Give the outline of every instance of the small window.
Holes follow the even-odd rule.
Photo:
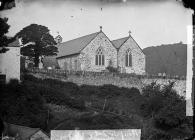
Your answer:
[[[104,60],[105,62],[105,60],[102,48],[101,47],[97,49],[99,50],[96,51],[95,61],[95,65],[103,66],[105,64]]]
[[[125,63],[126,67],[132,67],[132,55],[130,50],[129,48],[126,52],[125,59]]]

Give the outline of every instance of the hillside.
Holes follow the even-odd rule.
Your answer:
[[[103,85],[99,86],[91,85],[78,85],[71,82],[67,82],[51,79],[43,79],[37,78],[31,75],[23,75],[23,81],[19,83],[18,81],[14,80],[7,84],[0,85],[1,92],[0,97],[0,118],[7,122],[20,125],[37,128],[40,128],[49,133],[52,130],[59,130],[90,129],[134,129],[141,128],[142,130],[141,134],[142,140],[151,140],[162,139],[171,140],[174,138],[185,138],[192,135],[192,118],[187,118],[185,111],[186,106],[185,99],[177,94],[172,88],[173,86],[173,82],[166,86],[161,90],[158,84],[153,83],[144,87],[142,93],[136,88],[127,88],[110,85]]]
[[[187,63],[187,45],[182,43],[176,43],[174,44],[169,44],[157,46],[148,47],[144,49],[143,50],[146,56],[146,72],[149,74],[153,74],[164,73],[164,72],[169,75],[175,75],[184,76],[186,75]]]

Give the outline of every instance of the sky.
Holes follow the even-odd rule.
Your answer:
[[[65,0],[36,0],[32,1],[28,0],[18,0],[17,7],[10,10],[7,10],[1,13],[2,16],[8,17],[8,24],[10,25],[10,29],[8,35],[13,36],[23,28],[33,23],[34,23],[46,26],[50,29],[51,33],[54,37],[59,33],[62,37],[64,42],[72,39],[99,31],[99,26],[103,27],[103,32],[112,40],[128,36],[128,32],[131,31],[131,35],[136,41],[142,49],[146,47],[159,45],[164,44],[169,44],[176,43],[180,42],[187,43],[187,25],[192,25],[192,10],[184,8],[182,4],[173,0],[157,0],[157,2],[150,0],[137,0],[139,1],[131,0],[93,0],[89,1],[85,0],[71,0],[73,1]]]

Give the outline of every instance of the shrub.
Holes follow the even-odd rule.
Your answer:
[[[77,95],[80,96],[80,97],[85,99],[86,100],[91,100],[95,99],[95,95],[97,97],[100,93],[100,91],[97,86],[87,85],[81,85],[79,88],[78,92],[77,90]]]
[[[99,96],[105,98],[111,98],[117,96],[121,94],[120,88],[116,86],[110,84],[106,84],[108,85],[99,86],[99,90],[100,90]]]
[[[173,83],[169,83],[169,85],[164,86],[162,90],[161,91],[160,86],[155,83],[152,83],[144,88],[143,93],[144,101],[145,101],[142,105],[140,109],[142,112],[143,116],[153,121],[151,128],[147,131],[150,131],[150,129],[154,129],[157,130],[153,136],[151,133],[150,138],[152,139],[164,137],[164,138],[169,139],[178,138],[179,135],[181,137],[179,138],[184,138],[192,134],[192,128],[187,120],[187,118],[185,112],[185,102],[184,98],[180,96],[172,89],[173,85]],[[185,126],[185,130],[184,128],[183,126]]]
[[[22,82],[29,81],[37,82],[39,80],[37,78],[32,75],[28,74],[24,74],[23,77],[24,81]],[[40,82],[42,80],[40,79],[39,79]]]
[[[19,86],[19,82],[18,79],[12,79],[8,82],[7,87],[14,88]]]
[[[112,67],[113,66],[109,66],[105,68],[110,72],[114,73],[118,73],[118,68]]]
[[[131,89],[130,87],[130,92],[133,93],[140,95],[140,93],[139,89],[135,88],[136,87],[132,87]]]
[[[40,89],[40,94],[46,99],[47,103],[51,103],[59,105],[66,105],[70,107],[70,108],[74,108],[82,110],[86,109],[85,108],[84,102],[83,100],[75,99],[72,98],[63,93],[64,92],[59,89],[57,91],[55,88],[45,86],[39,87]]]
[[[71,82],[63,82],[58,80],[52,79],[38,79],[31,75],[26,75],[25,74],[23,83],[27,83],[29,84],[28,86],[36,88],[36,92],[40,94],[44,98],[47,103],[51,103],[59,105],[67,105],[71,108],[75,108],[80,110],[84,110],[85,108],[84,101],[81,99],[76,99],[80,96],[77,96],[77,93],[79,89],[79,87],[75,84]]]
[[[147,117],[151,117],[153,118],[155,114],[157,114],[164,105],[163,102],[163,98],[160,96],[156,95],[149,98],[150,99],[145,99],[145,102],[141,105],[140,110],[142,111],[142,115],[147,118]]]
[[[158,84],[155,83],[157,82],[152,82],[152,83],[144,87],[143,87],[142,91],[142,95],[145,97],[150,97],[154,95],[159,94],[157,95],[161,94],[161,92],[160,85]]]
[[[175,104],[174,102],[170,101],[166,101],[166,106],[165,106],[160,110],[158,114],[156,114],[154,118],[156,126],[162,129],[171,129],[175,127],[177,127],[186,119],[185,108],[185,102],[181,102],[181,101]]]
[[[192,123],[186,118],[185,113],[185,99],[177,94],[172,88],[175,83],[170,83],[169,85],[165,86],[161,90],[160,85],[154,83],[144,87],[141,94],[137,88],[121,88],[113,85],[93,86],[86,85],[78,86],[76,84],[69,82],[64,82],[56,80],[51,79],[47,79],[43,80],[35,78],[32,76],[27,76],[25,81],[22,84],[26,86],[28,90],[23,87],[22,94],[26,91],[30,90],[29,93],[34,93],[36,97],[31,97],[31,95],[27,96],[31,99],[36,100],[36,98],[41,98],[45,99],[49,103],[53,103],[59,105],[65,105],[71,108],[75,108],[79,110],[85,110],[85,105],[84,101],[88,101],[92,103],[92,107],[102,110],[106,98],[106,104],[104,109],[108,111],[109,110],[117,111],[118,114],[120,110],[123,111],[123,114],[132,113],[135,117],[131,118],[131,121],[128,121],[123,118],[117,119],[115,123],[114,117],[111,117],[111,120],[105,118],[101,119],[103,117],[97,116],[96,118],[84,117],[79,120],[76,120],[76,126],[78,123],[86,129],[89,128],[91,129],[96,128],[110,128],[128,128],[136,122],[136,125],[140,124],[139,112],[143,115],[144,122],[143,126],[145,130],[143,135],[144,139],[148,139],[152,140],[156,138],[159,139],[163,138],[165,139],[176,138],[176,135],[179,135],[183,138],[192,133]],[[14,86],[12,90],[17,94],[13,94],[11,97],[13,101],[18,96],[18,89],[21,85],[19,84],[18,86]],[[5,101],[3,107],[7,106]],[[149,123],[149,127],[144,127]],[[42,104],[40,100],[38,104]],[[36,117],[32,115],[32,118]],[[106,121],[109,121],[107,125]],[[36,124],[37,122],[35,118]]]
[[[1,110],[0,111],[0,116],[6,120],[3,120],[12,123],[14,123],[28,126],[33,127],[38,127],[44,129],[45,129],[45,122],[47,115],[47,109],[44,105],[44,101],[42,97],[40,95],[37,89],[33,86],[29,86],[28,84],[20,83],[16,80],[12,80],[5,86],[4,86],[2,92],[1,90],[0,99],[1,99],[0,106]]]

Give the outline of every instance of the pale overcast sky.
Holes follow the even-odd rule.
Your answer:
[[[130,29],[133,37],[137,42],[141,48],[158,45],[164,44],[177,43],[181,41],[185,43],[187,42],[187,30],[186,26],[191,25],[192,19],[192,11],[183,7],[181,3],[172,0],[168,1],[153,2],[153,1],[147,3],[141,2],[135,2],[130,1],[123,3],[112,3],[98,2],[70,1],[60,1],[50,0],[50,2],[46,1],[24,2],[26,3],[20,2],[16,8],[2,12],[1,15],[5,16],[9,18],[8,22],[11,26],[8,35],[11,36],[15,35],[16,33],[24,27],[32,23],[35,23],[47,26],[50,29],[53,36],[56,36],[58,31],[63,38],[63,41],[65,41],[79,37],[85,35],[99,31],[99,26],[103,26],[103,31],[111,40],[127,36]]]

